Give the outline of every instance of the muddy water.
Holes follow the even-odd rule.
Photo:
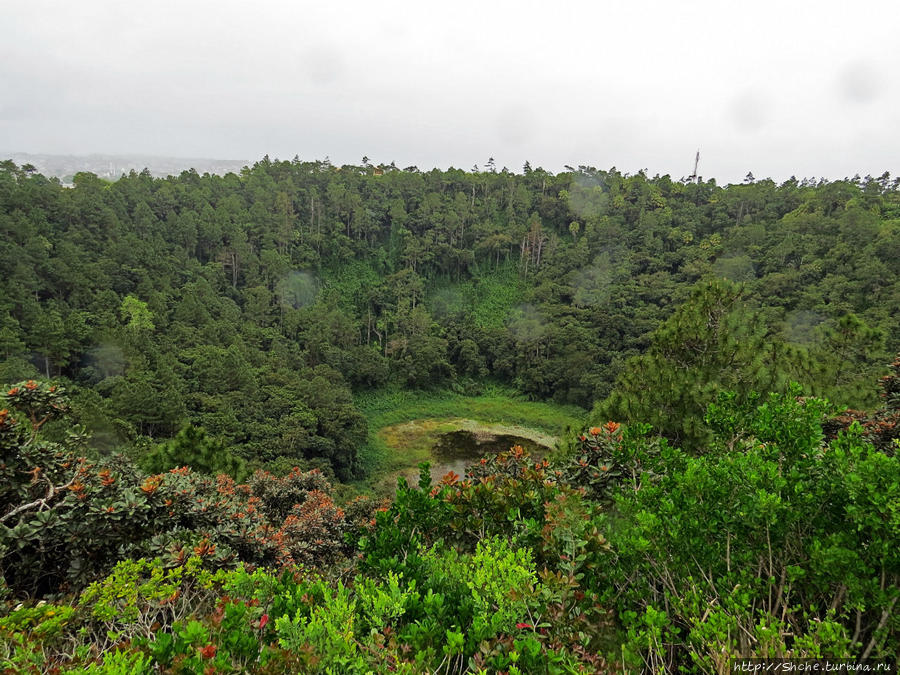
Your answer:
[[[417,485],[419,473],[418,464],[424,461],[430,462],[432,483],[436,483],[450,471],[463,477],[466,466],[474,463],[484,456],[506,451],[514,445],[521,445],[535,458],[546,456],[557,442],[557,438],[542,431],[526,427],[482,422],[464,418],[449,419],[418,419],[382,428],[378,432],[379,437],[394,454],[392,458],[395,468],[381,475],[374,487],[376,492],[385,495],[394,494],[398,478],[403,476],[410,485]]]
[[[484,431],[459,430],[441,434],[432,449],[431,477],[433,482],[437,482],[450,471],[464,477],[466,467],[483,457],[509,450],[512,446],[519,445],[536,458],[544,455],[551,449],[530,439],[518,436],[505,434],[496,434]]]

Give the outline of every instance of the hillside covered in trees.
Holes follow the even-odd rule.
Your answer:
[[[883,177],[834,181],[755,181],[729,186],[581,167],[555,175],[540,169],[449,171],[265,159],[237,174],[153,178],[147,171],[112,182],[78,173],[71,188],[11,162],[0,163],[0,380],[7,384],[0,396],[0,664],[12,672],[131,673],[465,673],[728,672],[738,656],[896,661],[900,642],[900,259],[900,181]],[[367,493],[359,480],[374,473],[371,420],[407,420],[389,408],[479,399],[499,391],[549,417],[584,410],[583,428],[572,428],[550,453],[535,458],[518,445],[435,481],[424,466],[417,485],[402,478],[390,499]]]
[[[589,407],[611,395],[617,378],[624,378],[618,394],[629,391],[629,358],[644,354],[640,369],[681,362],[661,341],[685,339],[692,331],[740,345],[732,365],[726,352],[691,374],[707,384],[712,372],[734,365],[728,384],[777,390],[793,379],[840,405],[864,408],[876,404],[875,375],[900,347],[900,195],[896,179],[753,181],[728,186],[583,168],[555,176],[543,170],[424,171],[370,165],[336,167],[326,162],[265,160],[236,174],[200,176],[191,171],[166,180],[133,173],[113,183],[79,173],[71,190],[8,161],[0,167],[0,357],[0,381],[37,377],[67,377],[94,444],[103,452],[126,444],[144,448],[174,436],[187,422],[205,428],[245,460],[267,462],[277,459],[331,468],[342,481],[364,473],[356,453],[367,432],[350,393],[388,386],[477,392],[487,378],[513,387],[524,395]],[[686,313],[668,338],[649,337],[702,283],[726,279],[738,287],[719,291],[720,334],[716,336]],[[654,424],[671,411],[647,418],[646,405],[615,399],[604,407],[624,421],[631,411]],[[708,403],[708,392],[688,405],[695,413]]]

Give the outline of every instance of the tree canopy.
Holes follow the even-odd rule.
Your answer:
[[[609,412],[643,414],[665,428],[666,406],[633,408],[641,378],[691,401],[671,398],[666,405],[699,414],[715,388],[779,387],[793,379],[840,405],[869,409],[877,403],[873,378],[900,343],[900,191],[889,175],[829,181],[756,181],[727,186],[582,166],[557,175],[529,166],[527,172],[398,169],[391,165],[334,166],[326,161],[266,160],[224,176],[187,172],[160,180],[134,171],[111,183],[80,173],[71,189],[7,161],[0,169],[0,356],[0,380],[64,376],[89,410],[97,444],[144,447],[172,437],[187,423],[202,427],[245,460],[284,458],[308,467],[328,464],[344,480],[363,470],[355,454],[367,431],[350,392],[385,386],[476,390],[486,378],[513,386],[527,396],[589,406],[610,396]],[[720,309],[702,309],[702,296],[731,283],[735,290],[718,290]],[[786,353],[792,354],[790,373],[773,365]],[[674,439],[692,432],[667,427]]]

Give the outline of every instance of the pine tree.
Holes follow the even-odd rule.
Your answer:
[[[740,398],[754,391],[780,389],[777,364],[769,361],[781,358],[782,351],[769,349],[767,336],[742,303],[742,288],[723,281],[714,281],[697,287],[690,300],[653,333],[651,346],[647,352],[628,361],[610,396],[595,407],[592,416],[597,424],[607,420],[650,423],[657,431],[687,450],[700,451],[709,439],[709,432],[703,421],[707,407],[721,391],[735,391]]]
[[[196,471],[213,474],[225,473],[239,480],[245,478],[248,472],[245,461],[231,454],[222,442],[208,437],[204,428],[187,425],[171,440],[158,446],[144,461],[144,468],[150,473],[159,473],[187,465]]]

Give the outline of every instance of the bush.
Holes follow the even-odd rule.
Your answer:
[[[240,560],[261,564],[284,565],[299,561],[312,566],[329,564],[346,552],[344,514],[326,493],[331,487],[318,472],[293,472],[283,479],[264,472],[256,473],[249,486],[239,485],[225,473],[215,477],[182,468],[145,476],[121,456],[92,463],[79,454],[87,437],[75,427],[62,442],[50,442],[41,435],[44,425],[54,419],[64,420],[69,406],[60,386],[29,381],[11,388],[3,397],[8,405],[0,414],[0,473],[5,480],[0,488],[0,562],[5,582],[16,592],[41,595],[77,590],[108,572],[119,560],[157,555],[178,566],[195,554],[209,567],[233,566]]]
[[[820,400],[803,398],[794,393],[771,396],[754,407],[736,405],[734,397],[721,395],[706,417],[717,431],[716,447],[700,458],[683,458],[659,479],[624,485],[615,496],[615,508],[601,520],[616,556],[606,570],[604,599],[617,608],[626,636],[626,652],[633,668],[720,671],[731,657],[774,657],[895,658],[897,643],[890,637],[900,626],[894,610],[900,591],[900,491],[898,459],[879,452],[864,440],[857,425],[825,447],[820,423],[828,404]]]

